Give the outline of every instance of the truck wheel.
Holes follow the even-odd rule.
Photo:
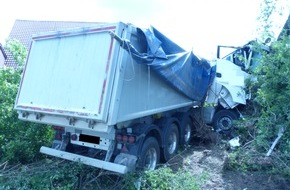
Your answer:
[[[163,155],[164,161],[168,161],[170,159],[174,156],[178,149],[179,141],[179,133],[177,125],[174,123],[170,123],[170,125],[166,130],[164,136],[164,142]]]
[[[159,162],[160,158],[160,150],[158,142],[155,137],[150,137],[146,139],[142,147],[141,152],[140,158],[138,162],[138,166],[143,169],[152,170],[154,170]]]
[[[182,132],[181,135],[181,139],[180,139],[183,145],[187,145],[190,144],[193,134],[193,132],[194,126],[192,121],[188,114],[183,114],[178,117],[180,124],[180,128]]]
[[[220,110],[222,111],[218,111],[214,116],[213,121],[213,126],[216,131],[221,132],[228,132],[232,129],[233,125],[233,120],[239,119],[238,118],[238,116],[234,111],[230,110]]]

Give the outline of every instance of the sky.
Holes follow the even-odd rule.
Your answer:
[[[170,39],[188,51],[193,51],[196,55],[208,59],[215,58],[217,45],[228,45],[239,46],[257,38],[257,18],[260,13],[260,7],[262,0],[180,0],[176,1],[172,0],[48,0],[10,0],[1,2],[0,33],[0,43],[5,44],[5,40],[8,36],[16,19],[27,20],[66,21],[110,22],[116,22],[121,21],[127,23],[131,23],[142,28],[153,26]],[[275,23],[280,26],[284,26],[285,18],[288,17],[290,10],[290,0],[278,0],[279,6],[283,8],[284,17],[276,14]]]

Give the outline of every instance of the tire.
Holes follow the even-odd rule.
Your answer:
[[[233,126],[233,121],[237,119],[238,119],[238,115],[234,111],[230,110],[221,110],[216,113],[213,118],[213,126],[216,132],[226,133],[232,130]]]
[[[154,170],[157,166],[159,164],[160,156],[160,150],[158,141],[154,137],[150,137],[146,139],[145,140],[142,147],[139,160],[138,163],[138,167],[142,169],[149,170]]]
[[[183,114],[178,117],[180,124],[181,135],[180,136],[181,139],[180,140],[182,145],[186,145],[190,144],[192,139],[193,135],[194,126],[192,121],[188,114]]]
[[[176,153],[178,149],[179,143],[179,133],[177,125],[173,122],[169,122],[169,126],[165,129],[164,140],[164,146],[162,150],[163,150],[163,160],[166,161],[170,160]]]

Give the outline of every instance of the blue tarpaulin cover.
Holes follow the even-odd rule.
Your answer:
[[[200,59],[191,52],[186,51],[161,33],[158,30],[151,26],[150,28],[146,29],[142,29],[138,28],[138,34],[141,35],[140,38],[145,37],[144,43],[146,43],[147,51],[142,53],[137,50],[128,40],[124,40],[114,36],[121,44],[122,47],[129,52],[132,57],[139,63],[148,65],[159,75],[166,81],[174,88],[189,98],[195,101],[203,101],[206,95],[208,89],[214,78],[216,70],[216,66],[211,66],[209,62],[204,59]]]

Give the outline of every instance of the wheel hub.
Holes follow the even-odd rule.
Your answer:
[[[226,117],[222,118],[221,119],[219,122],[219,125],[221,130],[229,130],[232,126],[232,120],[230,118]]]
[[[157,153],[155,149],[154,148],[150,148],[147,153],[145,157],[145,167],[152,170],[155,169],[157,162]]]
[[[176,149],[177,145],[177,137],[175,133],[173,132],[172,132],[169,137],[168,146],[168,152],[171,154],[173,154]]]

